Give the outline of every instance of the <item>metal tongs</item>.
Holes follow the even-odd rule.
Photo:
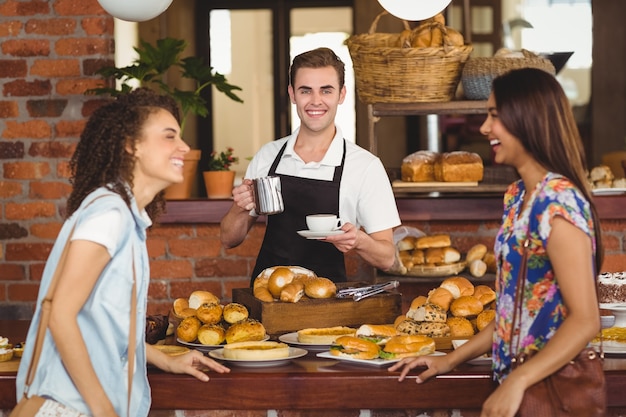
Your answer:
[[[336,298],[345,298],[352,297],[354,301],[359,301],[364,298],[397,288],[399,284],[399,281],[395,280],[385,283],[377,284],[369,286],[359,287],[348,287],[337,290]]]

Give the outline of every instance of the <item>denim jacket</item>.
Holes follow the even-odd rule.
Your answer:
[[[86,197],[79,208],[64,224],[47,261],[40,286],[36,309],[29,329],[24,352],[17,376],[17,396],[18,402],[24,393],[26,376],[35,343],[35,337],[41,315],[41,301],[46,295],[51,280],[68,237],[74,226],[95,215],[111,210],[117,210],[121,213],[123,229],[115,252],[103,271],[85,304],[78,314],[77,320],[96,374],[119,416],[126,416],[128,403],[128,362],[127,357],[133,277],[132,267],[136,270],[137,292],[136,332],[133,336],[136,340],[136,365],[133,377],[130,416],[148,416],[151,399],[147,376],[146,356],[144,338],[149,272],[149,265],[146,244],[146,230],[152,223],[145,212],[140,213],[133,198],[130,209],[119,195],[104,188],[99,188]],[[33,383],[28,387],[28,396],[35,394],[51,398],[86,414],[92,414],[73,383],[62,362],[54,341],[48,329],[43,343],[43,347]]]

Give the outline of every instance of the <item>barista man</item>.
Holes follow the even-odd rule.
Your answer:
[[[344,139],[340,130],[335,124],[335,117],[338,106],[343,103],[346,94],[344,63],[329,48],[317,48],[294,57],[290,72],[289,96],[296,109],[302,125],[291,135],[264,145],[252,159],[242,184],[233,189],[234,203],[221,222],[221,240],[224,247],[233,248],[241,243],[256,220],[254,197],[251,179],[272,175],[280,176],[285,212],[268,216],[265,236],[251,278],[251,283],[265,268],[280,265],[295,265],[307,268],[336,282],[347,281],[344,259],[344,253],[353,250],[372,266],[386,271],[393,265],[395,257],[392,228],[399,225],[400,221],[389,179],[381,161],[368,151]],[[333,235],[320,240],[309,240],[296,233],[307,229],[305,215],[318,213],[335,214],[341,219],[343,234]]]

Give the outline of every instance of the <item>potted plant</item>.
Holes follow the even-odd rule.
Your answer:
[[[119,88],[104,87],[88,90],[88,93],[101,95],[106,94],[114,96],[128,93],[134,88],[133,83],[139,82],[144,87],[153,87],[162,93],[170,96],[178,103],[181,110],[181,132],[183,136],[187,120],[191,114],[205,118],[208,114],[208,104],[201,94],[203,90],[213,85],[220,91],[236,102],[243,102],[241,98],[234,93],[242,88],[228,83],[225,77],[208,66],[202,58],[195,56],[181,57],[188,44],[183,39],[168,38],[157,40],[154,46],[142,40],[139,46],[134,48],[138,55],[130,66],[122,67],[107,66],[100,69],[98,73],[105,77],[112,77],[121,82]],[[166,191],[166,199],[184,199],[190,197],[193,180],[196,176],[197,166],[200,159],[200,151],[192,149],[186,157],[184,168],[185,183],[171,185]],[[182,78],[192,80],[194,87],[190,90],[181,90],[168,84],[165,77],[170,69],[178,69]]]
[[[231,197],[232,190],[235,176],[235,171],[230,170],[231,165],[238,163],[239,158],[233,155],[234,149],[229,146],[226,150],[221,152],[213,151],[210,156],[207,166],[207,170],[203,172],[204,179],[208,198],[227,198]]]

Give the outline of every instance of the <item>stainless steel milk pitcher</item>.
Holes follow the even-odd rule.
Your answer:
[[[255,210],[258,215],[270,215],[280,213],[284,211],[284,206],[282,197],[280,177],[276,176],[267,176],[269,177],[264,177],[253,179],[253,185],[256,208]]]

